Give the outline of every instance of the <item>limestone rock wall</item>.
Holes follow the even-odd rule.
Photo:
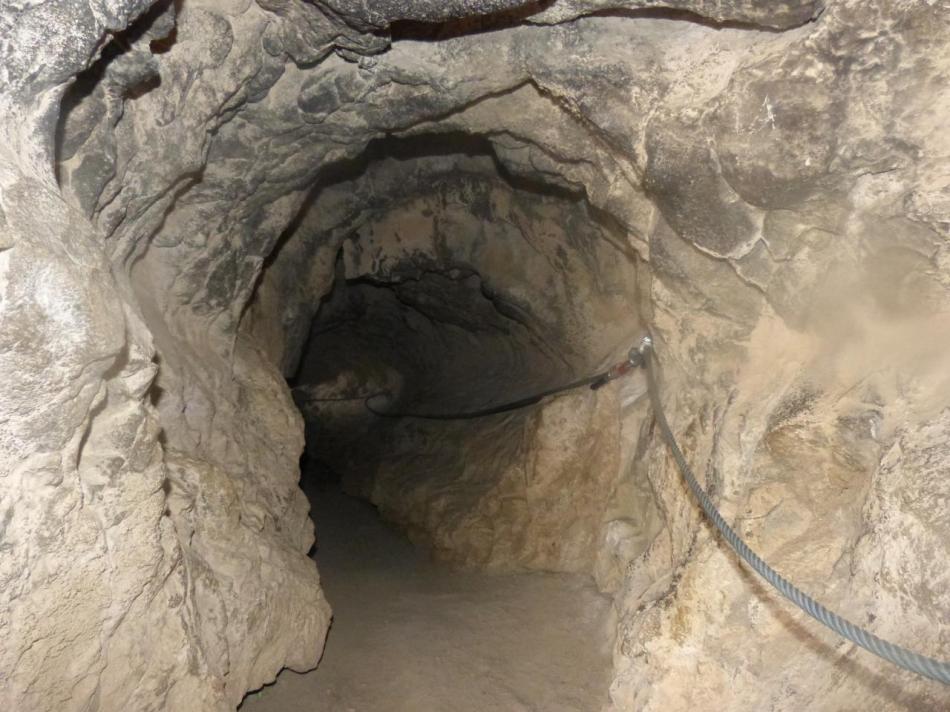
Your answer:
[[[505,173],[583,198],[615,248],[640,262],[631,307],[657,338],[668,414],[688,453],[730,519],[779,569],[840,611],[899,643],[948,659],[946,566],[948,555],[944,346],[948,335],[947,69],[949,12],[940,3],[868,2],[576,2],[380,3],[188,0],[183,3],[61,1],[0,7],[0,374],[0,546],[0,703],[17,710],[228,709],[287,664],[300,670],[316,663],[330,616],[306,552],[313,537],[296,479],[304,427],[283,381],[299,358],[315,302],[331,290],[337,252],[370,201],[396,210],[424,180],[360,182],[375,138],[478,137]],[[728,709],[941,709],[946,690],[895,670],[823,633],[756,583],[701,521],[656,435],[632,381],[628,391],[554,402],[494,436],[489,425],[456,434],[457,456],[404,486],[406,458],[394,457],[360,486],[448,557],[472,563],[591,570],[615,594],[618,625],[610,709],[687,710],[715,702]],[[398,434],[419,453],[432,452],[432,435],[422,429]],[[575,533],[566,552],[544,545],[560,524]],[[531,498],[551,513],[538,520],[520,503]],[[603,336],[620,352],[626,330]]]
[[[0,401],[0,463],[3,554],[0,577],[0,631],[5,642],[0,651],[0,705],[19,710],[79,710],[107,705],[113,708],[160,709],[166,704],[186,709],[228,709],[190,636],[184,581],[175,532],[164,516],[163,469],[158,419],[146,396],[155,373],[151,335],[129,303],[129,291],[114,277],[99,235],[79,211],[59,194],[52,169],[57,107],[64,83],[85,65],[105,31],[120,31],[145,7],[144,3],[74,3],[4,6],[0,12],[4,74],[0,82],[0,216],[0,272],[2,276],[0,369],[5,385]]]

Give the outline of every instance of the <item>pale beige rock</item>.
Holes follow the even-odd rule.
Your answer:
[[[651,423],[640,376],[596,394],[581,391],[508,418],[458,424],[377,422],[357,405],[313,405],[319,399],[384,387],[417,406],[474,407],[611,364],[645,325],[656,337],[667,413],[687,455],[732,523],[781,571],[855,622],[926,654],[950,659],[946,472],[950,285],[947,116],[950,13],[940,3],[874,2],[671,2],[643,12],[638,2],[565,1],[442,27],[399,23],[391,40],[384,27],[400,18],[439,21],[502,8],[490,2],[439,4],[394,0],[372,13],[360,3],[199,0],[151,8],[142,0],[64,0],[0,7],[0,545],[0,704],[16,710],[225,710],[285,667],[316,665],[330,617],[311,561],[312,530],[297,482],[304,427],[283,378],[296,374],[321,297],[331,296],[340,246],[344,277],[363,282],[341,314],[366,306],[365,342],[338,340],[325,353],[340,355],[362,342],[349,373],[320,371],[296,392],[310,423],[353,485],[445,558],[474,566],[584,571],[615,596],[616,636],[610,710],[937,710],[950,702],[945,688],[896,670],[826,633],[769,591],[739,564],[699,516]],[[463,172],[471,179],[461,187],[435,189]],[[381,334],[395,345],[381,361]]]

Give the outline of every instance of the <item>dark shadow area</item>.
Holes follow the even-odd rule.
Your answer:
[[[550,26],[546,23],[533,23],[531,18],[553,6],[556,0],[541,0],[514,10],[441,22],[430,22],[407,20],[394,21],[388,29],[392,42],[407,40],[415,41],[438,42],[473,35],[485,34],[525,25]],[[573,23],[587,18],[614,18],[634,20],[665,20],[695,24],[714,30],[726,29],[772,33],[780,33],[817,20],[823,11],[823,6],[811,17],[804,18],[792,17],[789,23],[781,28],[749,21],[733,20],[717,20],[690,10],[671,7],[655,7],[627,8],[620,7],[582,12],[577,16],[552,25]]]
[[[524,24],[528,18],[554,5],[557,0],[537,0],[515,9],[440,22],[430,22],[411,20],[398,20],[390,24],[389,33],[393,42],[404,40],[425,41],[440,41],[468,35],[484,34],[509,28]]]
[[[623,8],[608,9],[591,12],[583,17],[608,18],[616,18],[634,20],[664,20],[689,23],[699,25],[714,30],[737,30],[761,32],[778,34],[794,28],[790,27],[782,29],[766,25],[735,20],[717,20],[686,9],[655,7]],[[799,24],[804,24],[815,20],[812,18]]]
[[[341,474],[357,482],[370,482],[397,440],[402,442],[415,425],[382,417],[375,411],[453,414],[491,410],[522,399],[529,404],[516,418],[529,417],[538,395],[597,374],[607,365],[605,349],[586,338],[587,329],[620,332],[638,320],[628,306],[612,319],[599,317],[627,289],[603,284],[624,273],[623,284],[633,285],[636,256],[617,247],[625,232],[613,217],[590,206],[583,191],[512,172],[500,161],[489,138],[457,131],[407,137],[384,136],[369,142],[359,156],[320,167],[303,202],[265,260],[258,287],[273,269],[281,280],[308,279],[307,259],[330,240],[317,230],[338,230],[343,247],[338,248],[330,290],[313,296],[309,328],[298,332],[303,342],[289,351],[297,360],[284,364],[286,377],[307,424],[304,470],[320,480],[337,481]],[[367,200],[375,200],[358,219],[349,216],[354,208],[344,202],[338,222],[316,228],[311,215],[325,191],[345,184],[344,196],[368,179]],[[414,221],[413,215],[434,228],[414,243]],[[277,261],[283,250],[292,249],[293,261]],[[392,228],[379,228],[377,220],[396,220]],[[573,298],[575,279],[586,297]],[[367,397],[385,394],[368,409]],[[354,263],[345,267],[345,252]],[[405,171],[405,190],[398,180]],[[580,306],[592,301],[604,307]],[[378,186],[393,193],[376,193]]]

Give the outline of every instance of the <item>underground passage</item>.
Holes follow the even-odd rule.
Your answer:
[[[937,711],[950,708],[950,377],[950,10],[942,4],[855,0],[52,0],[0,4],[0,707],[21,712],[452,712]]]

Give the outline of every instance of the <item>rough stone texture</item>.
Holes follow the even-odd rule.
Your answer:
[[[730,519],[776,567],[831,606],[887,638],[950,659],[948,559],[945,347],[950,286],[947,111],[950,13],[938,3],[841,0],[833,3],[675,2],[641,12],[642,3],[392,2],[367,11],[365,4],[197,0],[180,4],[62,1],[0,7],[0,375],[0,533],[0,703],[17,710],[228,709],[285,665],[301,669],[315,665],[330,616],[306,552],[313,538],[296,480],[303,426],[281,377],[294,374],[318,299],[330,292],[339,245],[383,213],[422,203],[447,161],[437,141],[404,182],[387,175],[370,142],[389,135],[425,143],[432,135],[478,137],[477,179],[498,182],[498,172],[544,186],[553,201],[585,201],[602,237],[637,264],[637,283],[619,291],[632,316],[575,366],[618,358],[631,328],[647,322],[658,342],[668,413],[686,451]],[[898,671],[824,633],[761,586],[714,537],[687,496],[641,401],[631,391],[557,400],[499,428],[397,425],[388,434],[392,458],[362,476],[362,487],[445,556],[473,564],[590,570],[616,596],[617,630],[611,710],[764,709],[940,709],[949,704],[946,689]],[[563,308],[557,290],[524,300],[528,315]],[[515,284],[514,266],[485,262],[481,282]],[[403,453],[431,453],[437,466],[412,479]],[[377,435],[364,413],[351,413],[351,433]],[[595,281],[596,268],[566,274],[579,291]],[[569,533],[561,550],[544,546],[561,524]],[[351,247],[346,268],[368,273]],[[548,339],[577,347],[569,329]],[[410,329],[393,335],[412,346]]]
[[[5,642],[0,653],[0,701],[9,710],[88,709],[105,699],[116,708],[159,709],[165,704],[184,708],[227,709],[191,642],[175,531],[164,517],[163,470],[157,418],[146,395],[155,373],[150,333],[129,305],[128,293],[112,275],[100,242],[89,223],[57,193],[51,167],[58,98],[64,81],[81,69],[105,29],[120,30],[145,4],[52,3],[0,9],[4,70],[0,85],[3,145],[0,161],[0,209],[2,293],[2,372],[4,380],[0,458],[3,563],[0,578],[0,629]]]
[[[619,405],[615,394],[597,396],[589,393],[560,397],[525,419],[498,416],[475,425],[464,423],[449,427],[401,423],[389,438],[402,447],[392,449],[373,475],[367,496],[378,505],[382,514],[404,524],[415,538],[433,549],[436,555],[454,563],[497,570],[520,568],[593,574],[608,526],[616,529],[628,521],[635,523],[627,535],[651,535],[651,510],[626,497],[628,484],[621,480],[621,461],[629,456],[620,437]],[[460,448],[450,450],[441,445],[447,440],[460,442]],[[347,484],[356,489],[360,484],[352,481]]]

